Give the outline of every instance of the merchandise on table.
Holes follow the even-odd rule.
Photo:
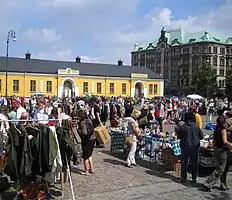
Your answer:
[[[205,127],[206,130],[209,130],[214,131],[216,128],[216,124],[212,123],[207,123]]]
[[[167,148],[171,148],[174,153],[174,155],[178,156],[181,155],[181,151],[180,144],[179,140],[173,140],[173,137],[169,138],[158,138],[150,136],[145,135],[143,136],[142,137],[142,138],[145,142],[150,143],[148,142],[154,141],[158,143],[161,143],[163,149]]]
[[[118,129],[110,129],[111,141],[111,151],[115,151],[122,150],[124,149],[125,139],[127,137],[128,133],[129,132]]]

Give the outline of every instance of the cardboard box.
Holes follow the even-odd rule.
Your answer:
[[[181,163],[179,159],[178,160],[178,156],[175,156],[170,148],[169,148],[162,150],[162,160],[164,164],[164,169],[166,170],[170,170],[179,172],[181,167]]]
[[[96,127],[94,130],[96,138],[101,144],[105,144],[107,142],[111,139],[111,137],[108,130],[105,126],[98,126],[100,127]]]

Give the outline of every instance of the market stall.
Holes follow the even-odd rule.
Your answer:
[[[63,196],[63,191],[64,175],[66,174],[70,184],[73,200],[75,196],[73,190],[70,168],[70,160],[73,155],[77,155],[78,153],[76,149],[70,133],[71,129],[71,120],[68,119],[60,121],[59,119],[53,119],[48,122],[54,122],[48,125],[38,123],[36,119],[36,124],[32,124],[35,120],[17,120],[18,124],[12,123],[16,121],[12,120],[8,120],[0,121],[1,125],[8,128],[4,130],[1,128],[1,136],[5,136],[0,145],[1,150],[0,161],[0,186],[1,184],[0,198],[6,195],[15,195],[15,198],[32,199],[50,199],[51,195],[49,185],[56,182],[59,180],[61,184],[61,190]],[[57,123],[55,127],[55,122]]]
[[[200,165],[207,168],[207,167],[211,168],[216,167],[216,163],[214,155],[213,142],[213,135],[205,135],[203,141],[202,139],[200,144],[199,161],[199,165]]]
[[[112,128],[110,129],[111,141],[111,146],[110,151],[113,152],[111,151],[116,151],[123,150],[124,148],[125,140],[128,135],[128,131],[121,130],[117,128]]]

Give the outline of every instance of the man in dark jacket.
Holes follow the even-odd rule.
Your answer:
[[[177,134],[179,140],[180,138],[180,146],[182,151],[181,160],[181,176],[182,182],[185,182],[187,178],[187,172],[189,161],[190,159],[192,174],[192,181],[195,183],[197,181],[198,167],[198,156],[200,145],[200,140],[203,139],[203,133],[201,129],[197,126],[195,117],[194,113],[190,112],[187,112],[185,116],[185,124],[183,124],[180,128],[178,133]]]

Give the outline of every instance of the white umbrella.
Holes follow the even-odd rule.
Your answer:
[[[186,97],[194,100],[199,99],[203,99],[203,97],[197,94],[193,94],[189,95]]]

